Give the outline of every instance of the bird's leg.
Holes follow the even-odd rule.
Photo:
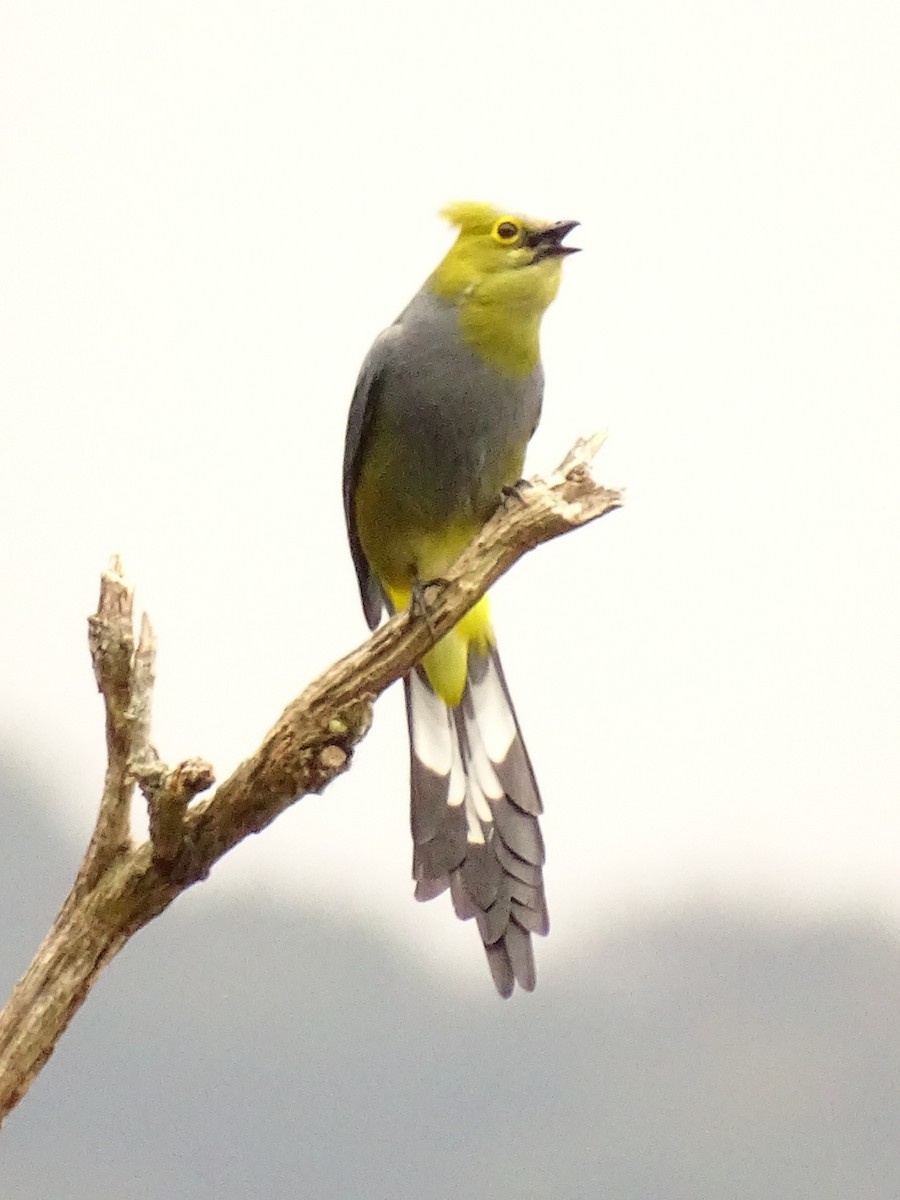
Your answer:
[[[412,620],[418,617],[423,618],[431,635],[432,640],[436,642],[438,638],[431,621],[431,617],[427,601],[426,592],[430,589],[436,589],[439,594],[447,585],[447,580],[439,577],[427,580],[420,580],[418,576],[414,574],[410,595],[409,613]]]

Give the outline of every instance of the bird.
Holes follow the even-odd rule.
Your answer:
[[[442,211],[457,233],[449,250],[401,314],[376,338],[361,366],[349,409],[343,463],[343,499],[349,543],[367,624],[374,630],[383,615],[417,607],[426,585],[439,580],[499,506],[521,484],[526,448],[539,420],[545,383],[538,342],[542,317],[559,290],[562,260],[580,249],[564,243],[578,221],[546,222],[476,202],[459,202]],[[538,820],[543,805],[502,668],[485,596],[427,652],[404,680],[410,751],[410,810],[415,898],[428,901],[449,889],[457,917],[476,920],[497,992],[506,999],[515,989],[534,990],[536,973],[531,934],[547,935],[549,922],[543,878],[545,852]]]

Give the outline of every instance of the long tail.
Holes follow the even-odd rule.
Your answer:
[[[405,680],[411,759],[411,821],[414,846],[413,871],[417,900],[431,900],[449,887],[457,917],[477,921],[495,985],[502,997],[510,997],[516,982],[525,990],[534,990],[536,979],[531,933],[546,935],[549,925],[542,875],[544,851],[538,820],[542,806],[531,764],[523,741],[495,646],[489,645],[485,653],[470,643],[466,684],[460,704],[450,707],[434,693],[420,667]]]

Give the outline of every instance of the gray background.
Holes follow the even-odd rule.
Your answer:
[[[612,936],[585,936],[576,963],[541,982],[538,992],[503,1004],[486,985],[478,997],[427,979],[412,956],[364,924],[285,904],[235,899],[212,906],[197,889],[136,938],[109,969],[2,1134],[3,1194],[23,1200],[272,1197],[351,1197],[620,1198],[624,1200],[770,1200],[773,1196],[822,1200],[895,1200],[900,1186],[900,945],[870,918],[777,920],[737,907],[692,906],[634,920]],[[51,896],[61,896],[77,857],[41,817],[35,786],[5,776],[0,795],[21,817],[0,852],[0,904],[11,932],[0,953],[0,982],[10,984],[52,916]]]

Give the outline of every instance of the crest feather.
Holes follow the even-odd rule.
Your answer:
[[[458,227],[463,232],[489,231],[493,224],[503,215],[503,211],[485,203],[466,201],[459,201],[451,204],[444,208],[440,215],[451,224]]]

